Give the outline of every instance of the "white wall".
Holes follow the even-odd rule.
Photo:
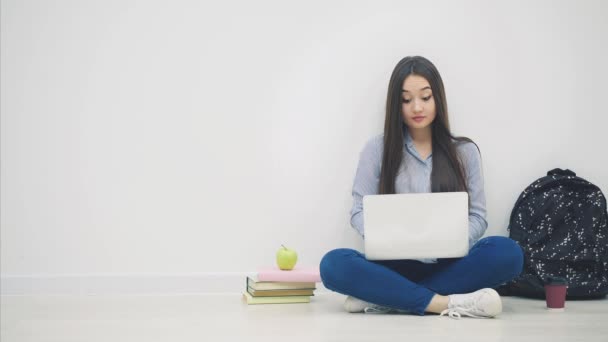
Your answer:
[[[3,282],[21,277],[206,274],[251,272],[259,265],[273,263],[275,251],[282,243],[297,250],[302,264],[317,264],[325,252],[336,247],[361,247],[360,239],[349,226],[350,192],[360,149],[368,138],[382,131],[387,83],[394,65],[405,55],[424,55],[436,64],[445,82],[453,131],[476,140],[483,154],[490,227],[486,235],[505,235],[511,206],[524,187],[553,167],[570,168],[608,192],[607,116],[605,102],[608,91],[608,5],[601,1],[365,1],[215,1],[4,1],[1,8],[1,267]]]

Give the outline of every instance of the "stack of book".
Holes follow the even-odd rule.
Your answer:
[[[318,267],[296,267],[290,271],[282,270],[276,267],[262,267],[258,269],[256,274],[247,277],[246,282],[246,289],[243,294],[243,300],[248,304],[273,304],[296,303],[309,303],[316,287],[316,283],[321,281]]]

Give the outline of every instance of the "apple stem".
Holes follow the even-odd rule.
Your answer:
[[[285,249],[288,249],[282,244],[281,246]]]

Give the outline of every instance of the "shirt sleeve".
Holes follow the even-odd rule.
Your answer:
[[[486,200],[484,188],[484,182],[481,156],[476,145],[472,143],[464,143],[462,147],[463,162],[467,179],[468,191],[470,201],[469,212],[469,249],[484,235],[488,225],[486,219]]]
[[[350,222],[352,227],[364,238],[363,202],[362,202],[364,195],[378,194],[378,189],[381,169],[381,165],[383,146],[383,135],[379,135],[374,137],[368,141],[360,153],[360,157],[355,176],[352,190],[353,204],[351,211],[351,218]]]

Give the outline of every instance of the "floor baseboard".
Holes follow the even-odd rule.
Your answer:
[[[0,275],[0,295],[94,295],[117,294],[145,295],[150,294],[191,294],[195,293],[208,294],[237,293],[245,291],[246,277],[256,274],[245,272],[166,274],[96,274],[74,275],[67,274],[61,275]],[[317,292],[327,291],[321,283],[317,283]]]

